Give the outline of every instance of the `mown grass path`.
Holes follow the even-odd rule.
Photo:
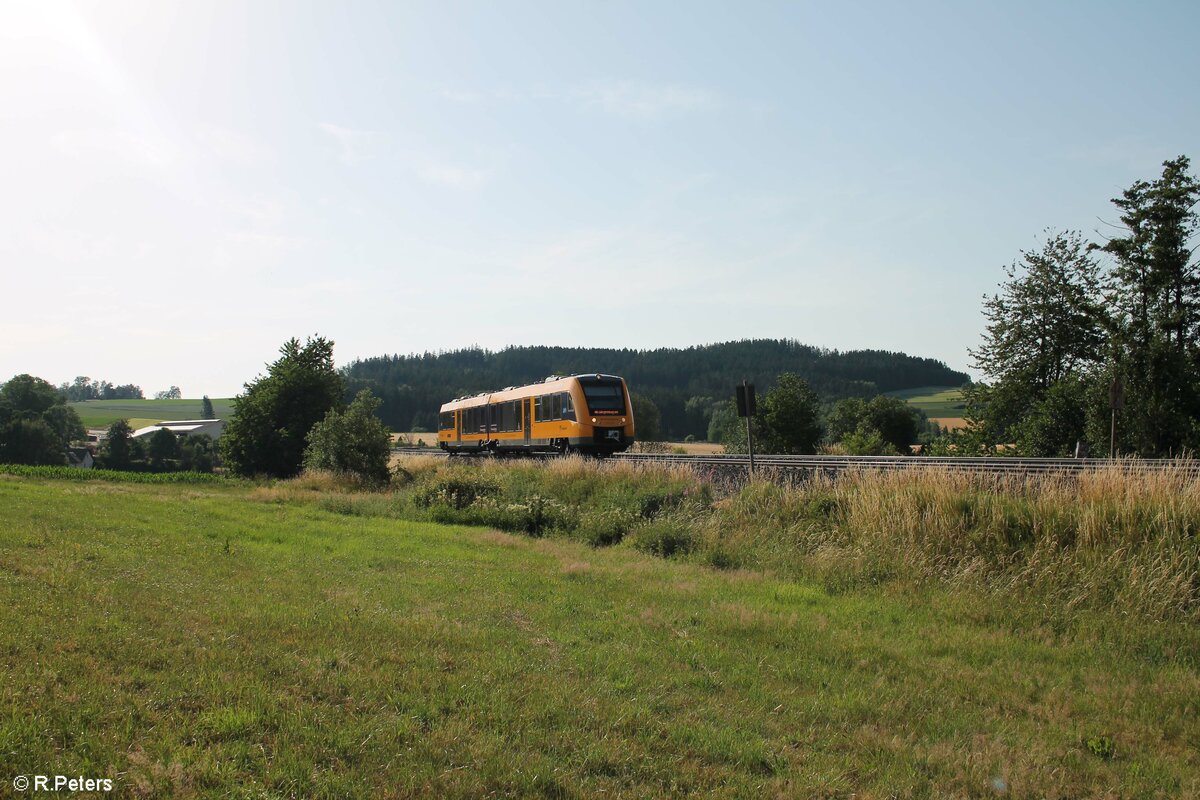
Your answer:
[[[817,588],[650,558],[623,547],[598,550],[563,540],[531,540],[480,530],[334,514],[309,506],[256,502],[244,488],[78,483],[0,476],[0,793],[14,774],[63,774],[116,778],[118,796],[323,797],[658,796],[997,796],[1195,796],[1200,790],[1200,682],[1194,669],[1172,662],[1148,663],[1099,644],[1014,632],[937,590],[914,597],[876,592],[829,596]]]

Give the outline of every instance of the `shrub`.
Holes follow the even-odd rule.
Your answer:
[[[389,480],[390,433],[374,413],[382,403],[367,390],[362,390],[344,412],[334,409],[329,410],[324,419],[313,426],[307,437],[308,444],[304,454],[304,468],[351,474],[368,481],[383,483]]]
[[[612,546],[619,543],[637,522],[637,516],[623,509],[604,509],[584,514],[580,520],[575,533],[576,537],[594,547]]]
[[[630,538],[634,548],[640,551],[667,558],[688,553],[693,549],[696,537],[693,524],[685,520],[663,518],[646,523],[636,529]]]

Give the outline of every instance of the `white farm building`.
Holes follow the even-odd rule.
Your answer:
[[[220,419],[203,419],[199,420],[172,420],[162,421],[156,424],[138,429],[132,433],[133,439],[151,435],[161,429],[166,429],[179,436],[186,436],[196,434],[207,434],[215,440],[219,439],[225,427],[225,421]]]

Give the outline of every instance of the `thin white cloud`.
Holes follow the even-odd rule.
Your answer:
[[[335,139],[339,149],[339,160],[348,165],[353,165],[372,157],[371,148],[380,137],[379,132],[349,128],[329,123],[323,122],[318,124],[319,128]]]
[[[601,80],[579,86],[571,91],[571,95],[582,107],[622,116],[646,118],[655,118],[684,113],[716,110],[720,105],[720,99],[716,94],[704,88],[669,84],[653,84],[629,80]]]

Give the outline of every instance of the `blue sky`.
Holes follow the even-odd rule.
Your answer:
[[[280,3],[62,2],[0,3],[0,258],[8,291],[0,318],[0,377],[28,371],[59,383],[81,373],[156,390],[178,384],[187,396],[234,394],[290,336],[318,333],[336,340],[338,361],[384,353],[517,344],[661,347],[752,337],[786,337],[837,349],[884,348],[939,358],[962,369],[981,332],[980,300],[1023,249],[1037,247],[1044,228],[1094,231],[1116,217],[1107,200],[1178,153],[1200,158],[1199,3]]]

